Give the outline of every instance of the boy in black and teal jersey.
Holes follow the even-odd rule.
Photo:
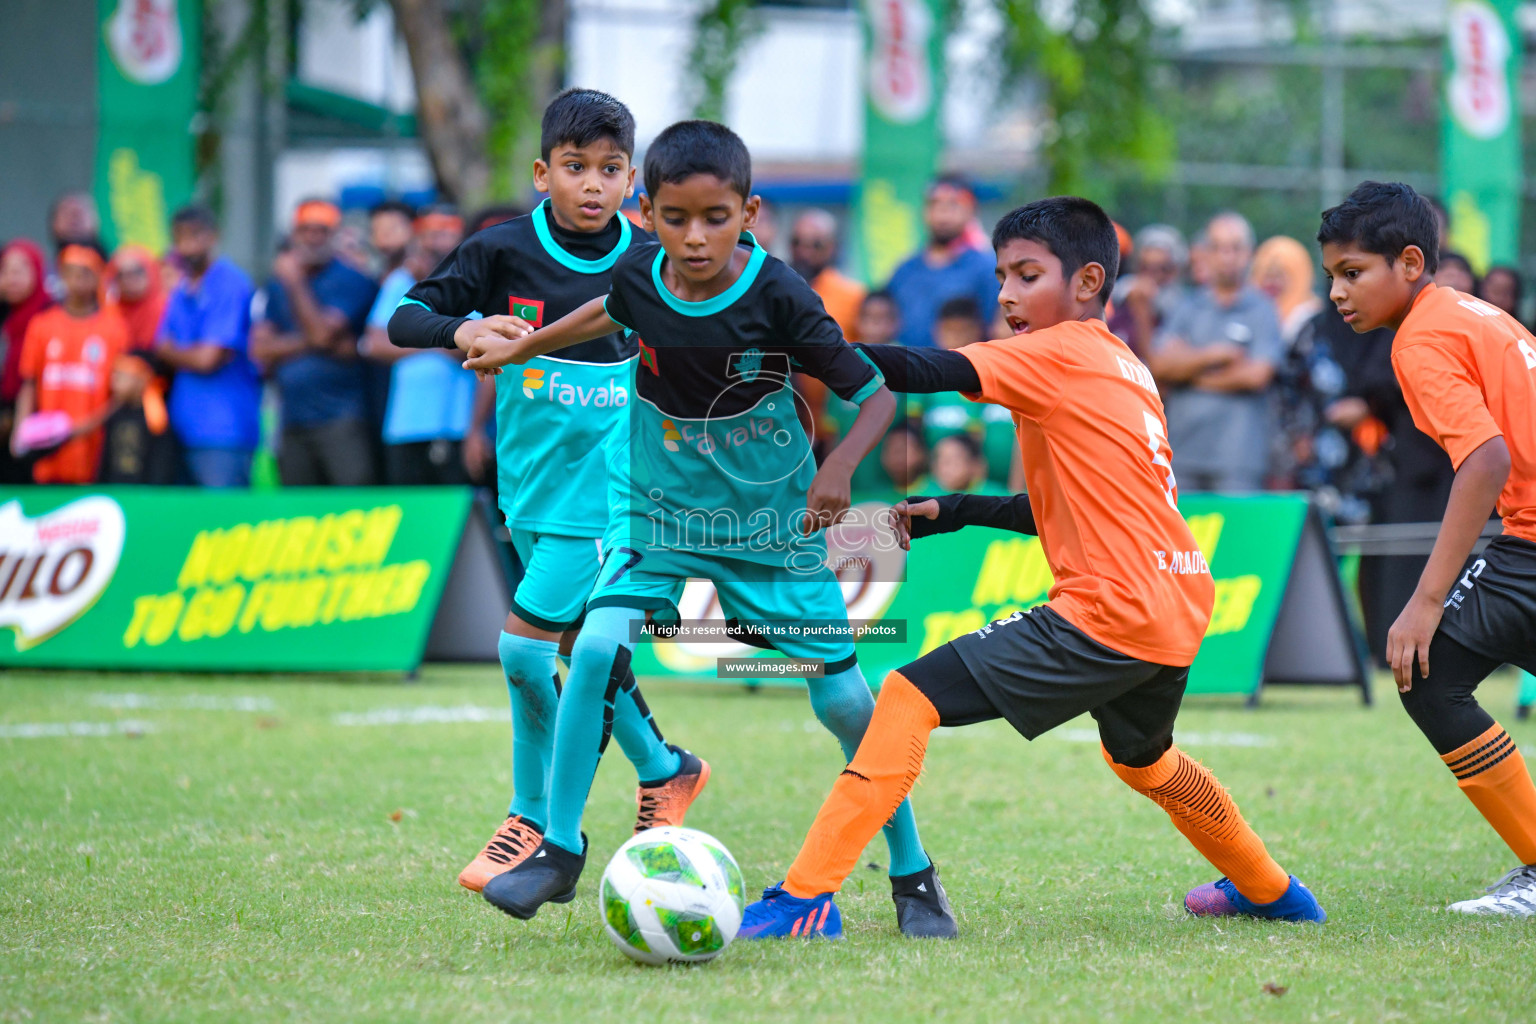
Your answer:
[[[613,330],[554,356],[531,360],[518,375],[497,377],[496,400],[498,499],[525,571],[498,647],[512,703],[514,796],[506,820],[458,880],[473,891],[535,851],[545,829],[558,681],[555,665],[560,643],[577,626],[599,566],[600,538],[608,520],[603,440],[623,426],[632,395],[637,344],[627,331]],[[623,103],[601,92],[572,89],[554,99],[542,118],[542,158],[534,163],[535,187],[550,196],[529,215],[490,227],[469,237],[427,278],[413,287],[389,321],[390,340],[401,347],[470,348],[478,338],[512,336],[558,319],[608,290],[613,267],[625,252],[650,238],[618,211],[633,189],[634,119]],[[616,682],[613,730],[640,778],[636,831],[659,825],[678,825],[709,776],[706,762],[665,743],[628,676]]]
[[[466,366],[488,372],[625,328],[635,331],[640,351],[629,436],[610,438],[610,470],[617,484],[601,570],[558,713],[549,828],[537,855],[487,884],[485,898],[515,917],[530,918],[544,902],[570,899],[586,859],[580,817],[606,739],[603,707],[613,679],[625,673],[646,617],[671,618],[688,577],[712,579],[726,615],[765,629],[772,645],[790,657],[823,661],[824,675],[808,679],[813,710],[851,756],[874,706],[847,633],[846,607],[820,532],[849,508],[849,475],[889,425],[896,402],[872,364],[853,350],[801,276],[763,251],[750,233],[759,201],[750,193],[750,157],[738,136],[719,124],[688,120],[662,131],[647,152],[642,211],[659,240],[632,247],[614,267],[609,295],[520,340],[487,336],[471,346]],[[902,802],[886,826],[898,922],[905,935],[951,937],[957,929],[932,865],[920,844],[909,803]],[[799,420],[790,374],[807,373],[862,409],[845,437],[818,470]]]

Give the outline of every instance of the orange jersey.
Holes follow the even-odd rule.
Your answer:
[[[1012,413],[1022,454],[1026,484],[1042,547],[1054,578],[1048,605],[1094,640],[1126,656],[1163,665],[1182,666],[1192,663],[1209,623],[1215,592],[1208,566],[1179,510],[1163,408],[1150,372],[1101,320],[1067,322],[1013,337],[959,348],[976,368],[983,390],[969,398],[1000,404]]]
[[[118,355],[129,348],[126,324],[114,310],[107,309],[82,319],[70,315],[59,305],[38,314],[29,324],[23,345],[20,367],[21,378],[36,385],[36,411],[63,411],[77,424],[104,409],[110,398],[111,369]],[[70,441],[35,464],[32,475],[37,483],[89,483],[95,478],[103,434],[99,428]]]
[[[1496,505],[1506,532],[1536,543],[1536,399],[1536,338],[1512,317],[1488,303],[1452,289],[1430,284],[1416,297],[1392,344],[1392,364],[1416,426],[1442,446],[1457,469],[1475,449],[1496,436],[1503,436],[1510,453],[1511,471]]]

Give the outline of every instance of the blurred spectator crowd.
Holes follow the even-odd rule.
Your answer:
[[[257,480],[292,486],[492,483],[494,387],[476,382],[451,352],[396,349],[384,329],[399,299],[472,231],[517,216],[514,207],[490,208],[466,223],[453,209],[385,201],[351,224],[331,201],[301,202],[261,286],[220,252],[218,222],[206,208],[191,205],[173,214],[170,251],[162,258],[136,245],[103,251],[97,210],[89,195],[67,194],[50,210],[48,248],[20,238],[0,248],[0,438],[0,484],[144,483],[244,488]],[[1224,211],[1189,237],[1166,223],[1121,232],[1122,263],[1108,316],[1110,327],[1150,368],[1163,396],[1182,491],[1305,490],[1340,523],[1430,522],[1441,517],[1454,473],[1444,453],[1413,426],[1391,368],[1389,332],[1355,335],[1327,303],[1312,244],[1280,235],[1259,242],[1243,216]],[[869,290],[839,270],[844,225],[825,209],[800,210],[781,238],[777,212],[765,201],[756,237],[807,279],[851,341],[954,349],[1010,333],[997,308],[993,258],[972,188],[961,178],[941,177],[928,188],[923,213],[926,238],[879,289]],[[854,490],[875,497],[936,491],[1013,492],[1023,488],[1012,425],[1005,411],[950,395],[912,395],[878,450],[858,468]],[[1517,268],[1496,265],[1479,279],[1463,256],[1443,250],[1436,280],[1522,317],[1523,287]],[[1372,633],[1391,620],[1398,594],[1411,592],[1421,559],[1381,558],[1361,564],[1360,592]],[[819,455],[836,443],[856,411],[811,379],[799,379],[803,422]]]
[[[462,241],[465,221],[449,207],[413,208],[399,201],[382,202],[368,213],[366,230],[345,224],[341,209],[324,199],[301,202],[262,286],[219,252],[219,227],[211,211],[196,205],[177,210],[171,220],[171,250],[162,257],[130,244],[108,254],[100,243],[98,212],[89,195],[67,194],[50,210],[50,250],[23,238],[0,248],[0,368],[0,484],[130,483],[249,487],[267,451],[271,481],[289,486],[470,483],[486,476],[488,413],[493,400],[449,352],[402,350],[390,344],[384,327],[402,295]],[[476,228],[515,217],[520,210],[496,208],[481,214]]]

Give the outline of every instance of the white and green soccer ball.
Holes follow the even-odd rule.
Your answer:
[[[601,908],[608,936],[628,956],[641,963],[656,964],[708,961],[721,953],[737,935],[744,914],[744,889],[741,871],[729,851],[714,838],[698,830],[671,826],[649,829],[632,837],[617,850],[604,872],[600,888]]]

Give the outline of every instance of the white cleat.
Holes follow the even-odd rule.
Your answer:
[[[1487,889],[1487,895],[1476,899],[1458,902],[1450,905],[1449,910],[1467,914],[1497,916],[1536,918],[1536,865],[1525,865],[1512,870]]]

